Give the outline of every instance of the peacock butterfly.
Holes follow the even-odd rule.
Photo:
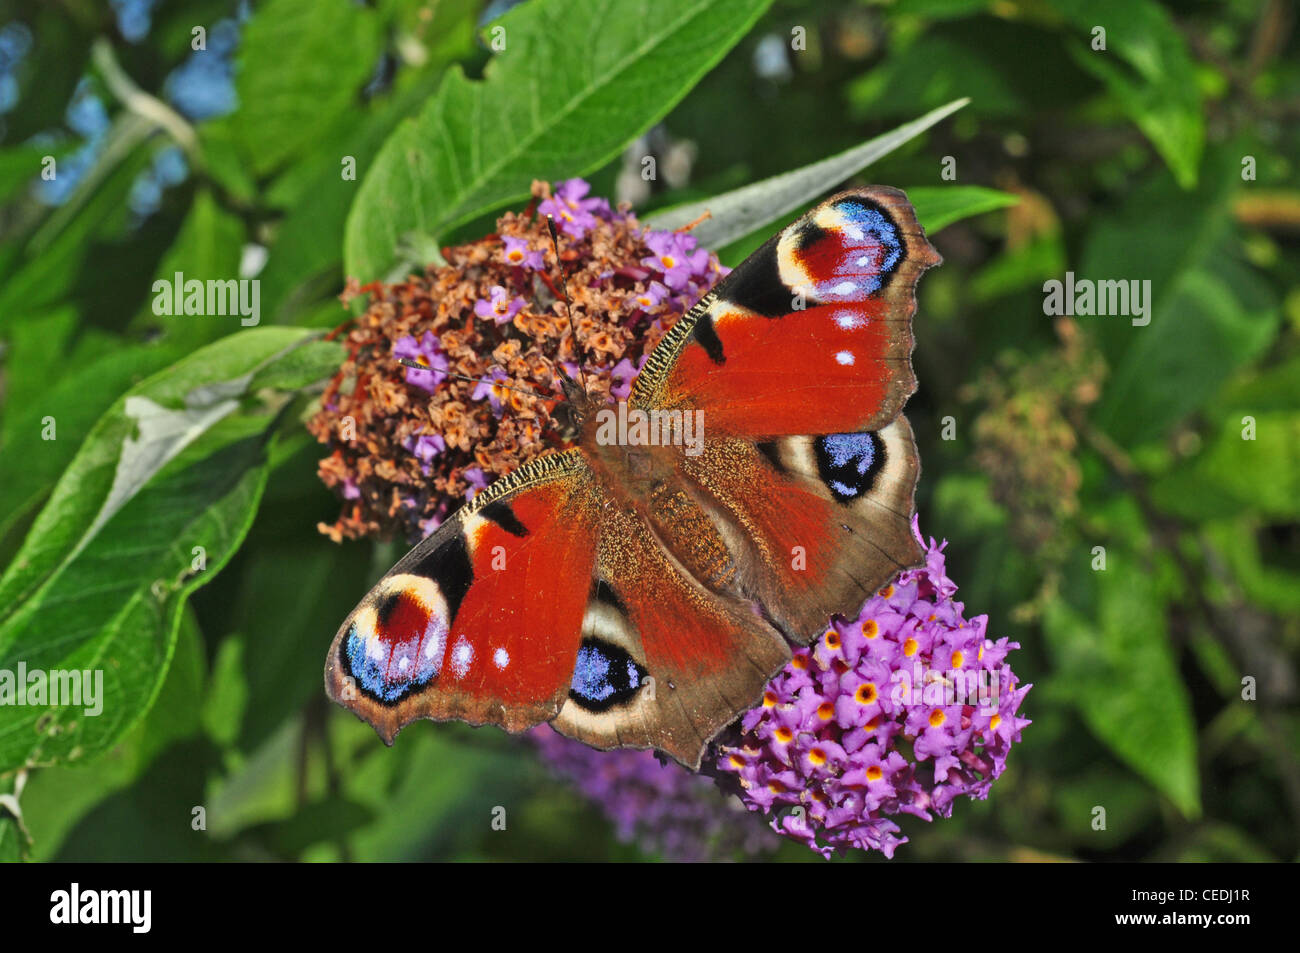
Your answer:
[[[486,488],[398,562],[342,623],[326,656],[325,685],[330,696],[372,725],[387,744],[405,724],[420,718],[497,724],[515,733],[544,721],[591,746],[655,748],[696,769],[711,738],[759,700],[765,683],[836,614],[854,614],[869,594],[923,557],[911,526],[920,461],[902,407],[916,387],[910,363],[916,282],[923,271],[939,262],[902,191],[872,186],[837,194],[774,236],[695,304],[650,353],[625,405],[610,409],[567,378],[562,381],[578,434],[576,448],[539,457]]]

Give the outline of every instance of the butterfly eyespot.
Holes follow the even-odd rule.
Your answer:
[[[622,647],[599,638],[589,638],[584,640],[579,650],[568,696],[582,708],[594,712],[605,711],[617,705],[626,703],[635,696],[642,687],[653,683],[646,670]]]

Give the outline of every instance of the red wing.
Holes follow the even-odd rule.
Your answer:
[[[903,193],[893,188],[874,187],[842,193],[821,204],[765,244],[725,278],[661,341],[638,378],[630,401],[637,406],[703,410],[704,424],[712,433],[758,437],[878,430],[894,418],[916,386],[910,363],[916,282],[921,272],[939,262]]]
[[[576,452],[541,457],[488,489],[409,553],[378,583],[340,627],[327,658],[325,681],[329,695],[372,724],[389,744],[401,726],[419,718],[498,724],[515,732],[555,716],[568,692],[579,647],[582,619],[590,594],[597,542],[590,472]]]

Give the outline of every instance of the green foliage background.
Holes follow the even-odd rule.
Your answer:
[[[160,3],[143,41],[123,39],[106,3],[0,3],[0,25],[21,19],[34,35],[0,145],[0,666],[105,668],[106,715],[0,707],[0,796],[0,859],[648,859],[504,734],[454,725],[411,727],[391,751],[321,694],[322,656],[339,620],[398,554],[391,546],[330,543],[314,529],[338,507],[313,474],[320,452],[300,423],[341,352],[319,334],[347,317],[336,300],[346,273],[368,281],[490,230],[494,214],[525,197],[531,179],[585,175],[612,196],[626,146],[653,125],[696,149],[688,183],[655,183],[643,213],[706,199],[847,150],[962,96],[971,103],[889,152],[857,178],[907,188],[947,263],[923,279],[915,361],[922,388],[907,408],[925,460],[919,500],[924,532],[949,538],[949,569],[969,610],[1022,644],[1013,666],[1034,687],[1025,711],[1034,720],[987,803],[959,803],[951,820],[905,822],[899,859],[1294,860],[1300,847],[1300,740],[1295,663],[1300,642],[1300,45],[1290,0],[1158,3],[1153,0],[827,0],[533,0],[489,22],[474,0],[261,0],[252,5],[236,55],[237,110],[197,125],[157,109],[165,76],[191,54],[192,29],[236,14],[229,0]],[[155,277],[233,277],[248,243],[265,246],[260,328],[219,317],[158,318],[149,307]],[[1081,277],[1150,279],[1155,300],[1148,327],[1117,317],[1078,317],[1072,327],[1087,370],[1043,313],[1043,282],[1071,270]],[[83,75],[110,107],[106,148],[66,203],[49,207],[32,196],[43,156],[71,153],[63,111]],[[183,147],[192,171],[142,223],[126,207],[134,181],[161,148]],[[767,222],[720,250],[732,265],[774,225]],[[755,67],[776,49],[786,67],[761,76]],[[492,806],[508,807],[508,831],[490,829]],[[490,52],[494,26],[505,27],[506,49]],[[190,827],[196,805],[206,808],[207,831]],[[206,569],[192,570],[193,546],[205,547]],[[777,858],[814,859],[790,844]]]

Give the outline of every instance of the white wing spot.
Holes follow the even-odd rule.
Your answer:
[[[463,636],[457,640],[452,652],[452,670],[455,677],[459,679],[465,676],[473,660],[474,653],[473,648]]]
[[[845,350],[836,353],[835,358],[838,363],[842,365],[853,365],[855,361],[855,358],[852,352]]]
[[[856,285],[850,281],[843,281],[836,285],[831,289],[833,293],[840,295],[848,295],[853,293],[856,289]]]
[[[499,648],[494,651],[493,659],[494,663],[499,670],[504,670],[510,662],[509,654],[505,648]]]

